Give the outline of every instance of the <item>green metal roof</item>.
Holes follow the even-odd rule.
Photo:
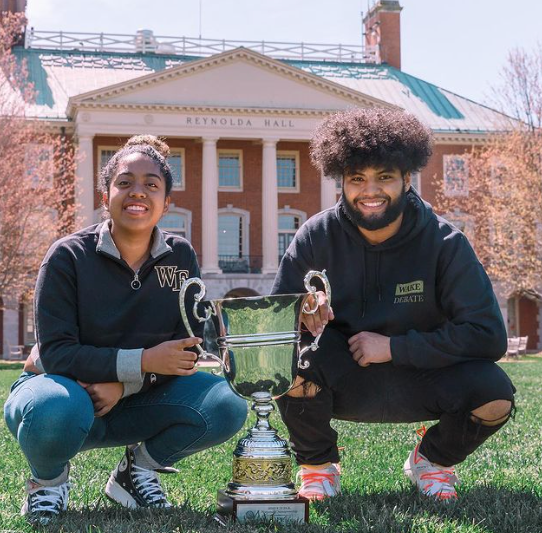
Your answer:
[[[405,73],[388,65],[366,65],[357,63],[321,63],[294,61],[286,61],[291,65],[316,75],[328,78],[369,79],[390,79],[398,81],[412,92],[412,94],[424,101],[434,114],[446,119],[460,119],[464,118],[463,114],[456,108],[437,86]]]
[[[417,116],[435,131],[464,132],[502,131],[502,116],[496,111],[474,102],[385,64],[380,65],[323,61],[282,60],[285,64],[345,86],[358,92],[403,108]],[[31,112],[38,117],[52,119],[66,119],[66,106],[70,97],[131,80],[151,73],[160,71],[203,58],[199,57],[145,53],[97,52],[70,50],[30,49],[14,48],[18,60],[25,60],[27,64],[29,81],[33,83],[36,91],[36,104]]]

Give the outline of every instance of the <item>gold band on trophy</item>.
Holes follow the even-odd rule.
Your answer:
[[[240,484],[247,484],[254,483],[260,485],[264,485],[287,484],[291,482],[292,476],[292,466],[290,458],[272,459],[254,459],[239,457],[234,457],[233,462],[233,467],[232,482]]]

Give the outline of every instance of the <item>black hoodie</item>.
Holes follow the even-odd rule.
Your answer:
[[[393,237],[377,245],[370,245],[345,214],[341,203],[312,217],[300,228],[282,260],[272,290],[274,294],[304,292],[303,279],[308,270],[326,270],[332,290],[332,302],[335,318],[328,326],[338,330],[348,337],[362,331],[374,332],[391,337],[392,361],[394,365],[421,368],[443,367],[475,358],[497,360],[506,352],[507,336],[502,317],[489,279],[464,234],[444,219],[434,214],[430,206],[412,190],[407,193],[408,201],[400,230]]]
[[[200,276],[196,256],[190,243],[181,237],[154,229],[150,256],[136,274],[123,259],[112,239],[108,221],[88,228],[61,239],[52,245],[42,263],[38,277],[35,295],[36,325],[39,354],[37,365],[46,371],[91,383],[121,381],[124,385],[124,396],[148,389],[152,385],[168,380],[172,377],[141,373],[141,360],[143,349],[155,346],[165,341],[189,337],[181,318],[179,307],[179,293],[181,284],[185,279]],[[195,335],[202,335],[202,328],[191,315],[194,293],[189,291],[186,308]]]

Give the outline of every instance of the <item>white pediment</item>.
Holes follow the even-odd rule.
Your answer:
[[[70,100],[69,108],[80,105],[94,105],[144,107],[152,106],[214,108],[229,108],[326,111],[356,106],[374,106],[391,107],[390,104],[321,78],[249,50],[238,49],[211,58],[189,62],[179,66],[75,97]]]

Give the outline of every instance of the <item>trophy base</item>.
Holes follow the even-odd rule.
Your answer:
[[[229,518],[241,523],[246,523],[264,521],[273,521],[281,523],[309,523],[309,500],[301,496],[297,496],[290,499],[246,499],[236,498],[229,495],[223,490],[218,490],[218,504],[217,513],[215,517],[218,522],[225,524]]]

